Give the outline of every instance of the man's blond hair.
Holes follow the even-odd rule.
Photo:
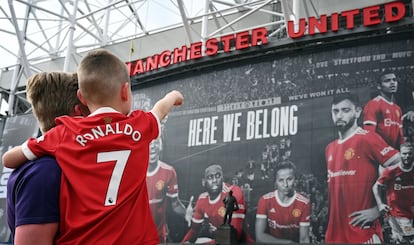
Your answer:
[[[41,73],[35,74],[30,77],[27,82],[27,97],[32,106],[33,112],[39,123],[40,129],[43,133],[46,132],[55,126],[55,118],[64,115],[69,115],[73,113],[75,106],[81,104],[77,96],[78,84],[77,73],[51,72],[43,72]]]

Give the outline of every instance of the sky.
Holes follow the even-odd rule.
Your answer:
[[[137,23],[136,19],[131,10],[134,10],[146,32],[160,30],[166,26],[170,26],[183,23],[176,0],[90,0],[79,0],[78,4],[77,21],[80,25],[75,26],[74,41],[77,51],[82,52],[81,48],[87,48],[101,42],[105,37],[99,35],[104,31],[106,18],[105,13],[109,9],[109,21],[107,38],[114,41],[129,39],[133,36],[143,35],[144,31]],[[38,6],[29,16],[26,34],[25,51],[28,58],[32,63],[42,58],[46,58],[53,54],[60,56],[65,56],[70,33],[69,17],[73,12],[73,0],[33,0]],[[0,69],[19,63],[17,56],[19,49],[15,26],[10,20],[13,15],[8,1],[0,0]],[[18,29],[22,34],[24,29],[24,22],[29,0],[13,0],[12,3],[18,23]],[[181,0],[184,4],[186,15],[191,18],[203,14],[204,0]],[[95,15],[83,16],[91,12]],[[234,0],[223,0],[228,3]],[[131,3],[129,7],[126,2]]]

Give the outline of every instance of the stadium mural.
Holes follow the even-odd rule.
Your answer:
[[[20,144],[25,141],[29,137],[35,137],[38,135],[39,131],[36,120],[33,115],[34,114],[29,113],[10,117],[8,117],[4,125],[2,125],[3,134],[1,140],[1,144],[0,149],[1,155],[8,150],[15,146]],[[6,208],[7,186],[7,182],[12,171],[13,170],[2,166],[2,171],[0,181],[0,242],[10,242],[10,231],[7,223]]]
[[[215,243],[215,238],[223,226],[225,213],[223,199],[232,192],[237,201],[238,209],[234,211],[231,221],[236,239],[244,243],[340,243],[345,244],[368,243],[401,243],[414,241],[413,217],[414,190],[413,149],[408,143],[414,140],[414,67],[412,34],[386,38],[371,39],[345,42],[339,46],[318,46],[281,52],[275,51],[234,62],[197,66],[196,59],[208,59],[220,54],[219,47],[223,46],[223,53],[259,46],[254,51],[265,53],[260,46],[268,43],[263,27],[249,31],[209,40],[204,48],[202,43],[166,51],[159,55],[128,63],[134,81],[140,79],[140,75],[173,65],[191,60],[193,69],[133,86],[133,109],[149,110],[162,95],[173,89],[181,90],[185,97],[185,104],[173,110],[162,123],[162,136],[151,144],[147,183],[152,214],[157,225],[161,242]],[[7,118],[2,139],[2,152],[36,134],[38,130],[33,116],[29,114]],[[5,215],[5,192],[10,169],[3,168],[0,184],[0,241],[10,241]],[[402,10],[397,2],[384,6],[385,21],[402,18],[403,14],[392,15],[392,9]],[[377,24],[376,6],[360,11],[372,14],[363,20]],[[324,16],[320,20],[309,19],[309,27],[316,28],[317,22],[325,23]],[[303,28],[295,33],[291,27],[289,35],[304,36]],[[230,42],[235,42],[235,50],[229,48]],[[330,31],[337,31],[331,24]]]
[[[148,109],[169,90],[178,89],[185,95],[185,105],[175,109],[162,124],[162,137],[152,147],[148,183],[153,214],[159,226],[160,237],[163,241],[205,243],[212,242],[223,221],[225,209],[222,201],[231,189],[238,201],[239,209],[233,213],[232,223],[240,242],[281,243],[286,241],[320,243],[335,243],[394,242],[412,239],[413,199],[412,147],[399,145],[414,140],[413,113],[414,72],[413,39],[400,38],[396,40],[379,40],[375,44],[360,42],[351,45],[311,50],[304,52],[293,51],[284,55],[266,55],[236,63],[209,67],[196,72],[186,73],[139,85],[134,88],[134,108]],[[383,203],[380,213],[376,207],[376,198]],[[400,149],[403,157],[399,157]]]

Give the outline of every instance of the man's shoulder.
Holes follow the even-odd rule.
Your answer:
[[[44,156],[34,160],[35,165],[34,163],[32,167],[32,168],[42,171],[61,171],[59,166],[55,158],[50,156]]]
[[[24,181],[26,187],[30,189],[39,190],[43,188],[50,190],[52,190],[56,188],[60,188],[60,182],[61,170],[54,158],[49,156],[45,156],[35,160],[36,161],[30,161],[26,163],[19,168],[13,171],[10,176],[8,185],[15,185],[18,183],[23,183]]]
[[[379,109],[384,106],[384,98],[379,95],[367,101],[365,105],[364,106],[364,112],[371,111],[371,110],[375,110]]]
[[[272,192],[269,192],[261,196],[262,199],[266,200],[270,199],[271,200],[275,198],[276,196],[276,195],[275,191],[270,191]]]
[[[24,164],[19,168],[13,171],[13,173],[30,173],[37,172],[40,174],[47,175],[52,173],[53,172],[59,172],[61,171],[55,158],[50,156],[44,156],[32,161],[29,161]]]
[[[198,200],[208,200],[209,196],[208,192],[203,192],[199,195]]]
[[[310,205],[310,199],[301,193],[297,192],[296,193],[295,200],[299,202],[304,203],[306,205]]]

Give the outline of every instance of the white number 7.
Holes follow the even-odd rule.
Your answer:
[[[121,180],[128,158],[130,154],[131,150],[123,150],[121,151],[117,151],[98,153],[97,156],[97,163],[100,163],[112,161],[116,161],[109,184],[105,200],[105,206],[111,206],[116,204],[118,193],[119,187]]]

